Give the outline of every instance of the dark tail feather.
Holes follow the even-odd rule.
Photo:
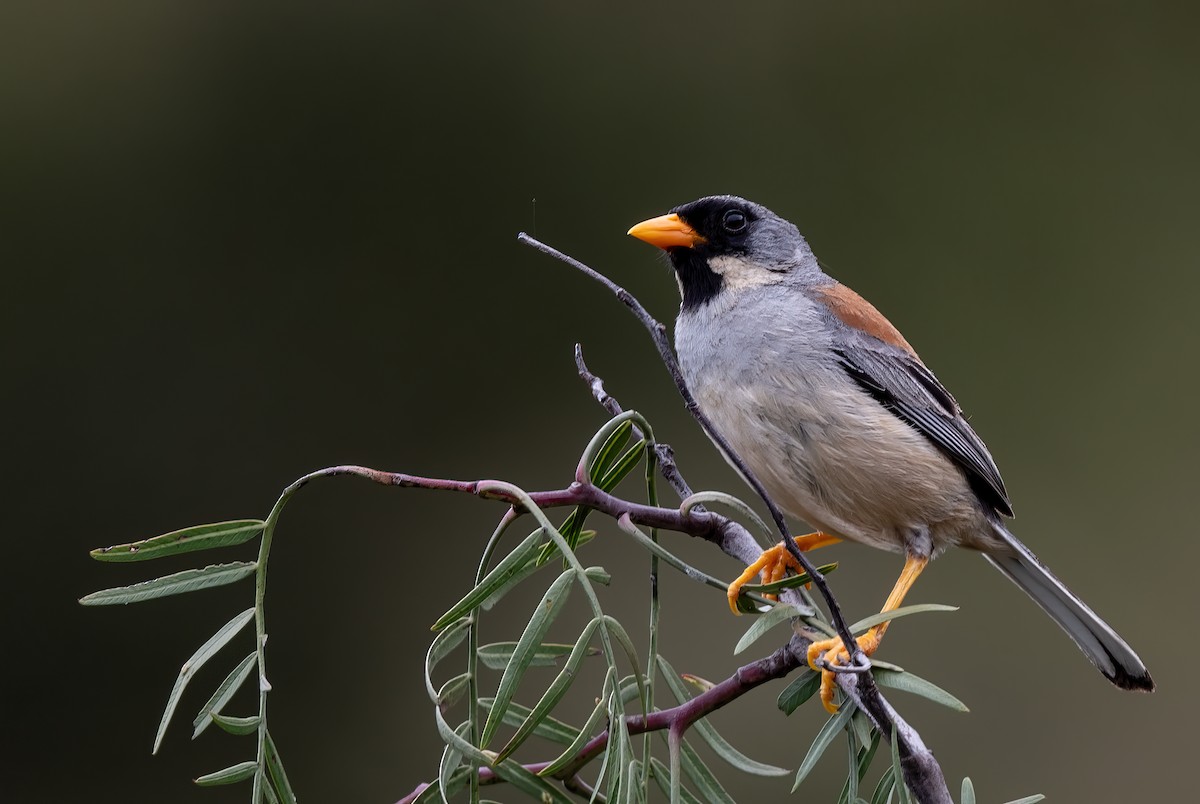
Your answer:
[[[984,554],[985,558],[1030,596],[1072,639],[1099,670],[1119,688],[1152,692],[1154,683],[1144,664],[1128,644],[1106,623],[1069,590],[1014,536],[998,523],[993,523],[996,533],[1015,550],[1011,555]]]

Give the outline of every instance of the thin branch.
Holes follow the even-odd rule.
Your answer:
[[[666,336],[665,327],[651,316],[633,295],[586,265],[522,233],[517,239],[574,267],[607,287],[631,310],[648,331],[689,412],[766,504],[789,552],[813,580],[829,608],[832,623],[846,646],[857,645],[823,576],[792,541],[782,513],[754,475],[699,408],[687,386]],[[619,519],[623,518],[639,524],[682,532],[713,541],[726,553],[750,564],[758,557],[757,544],[740,525],[711,512],[692,509],[687,512],[631,503],[604,492],[589,483],[576,482],[564,490],[533,493],[530,498],[539,508],[585,505]],[[878,690],[870,673],[838,673],[838,683],[848,697],[867,712],[884,734],[890,735],[894,724],[906,783],[922,804],[953,804],[941,769],[916,732],[903,721]],[[356,466],[341,466],[314,473],[297,482],[297,487],[320,475],[353,474],[382,484],[455,491],[508,502],[516,513],[521,513],[521,503],[494,481],[455,481],[384,472]],[[577,346],[577,365],[598,401],[613,413],[620,407],[604,390],[602,381],[587,370]],[[808,642],[797,635],[782,652],[795,667],[803,664]],[[659,454],[660,461],[673,474],[666,477],[678,491],[689,490],[668,452]],[[639,724],[636,718],[630,724],[631,735],[648,730],[658,712],[652,714]],[[603,734],[584,747],[581,757],[591,748],[598,754],[608,743]],[[857,649],[851,655],[851,664],[869,667],[869,660]],[[490,769],[480,769],[478,781],[482,783]],[[532,770],[544,768],[546,763],[528,766]],[[583,764],[573,764],[572,778]],[[694,705],[703,695],[683,706]],[[759,683],[778,676],[766,676]]]
[[[688,410],[713,442],[765,503],[781,535],[782,542],[789,552],[812,579],[829,608],[831,621],[848,650],[853,646],[855,656],[860,652],[837,603],[823,576],[792,540],[782,512],[770,497],[763,485],[703,412],[688,388],[672,348],[666,336],[666,327],[654,318],[632,294],[598,271],[523,232],[518,234],[518,241],[530,246],[569,265],[602,284],[627,306],[649,333]]]
[[[721,539],[716,544],[726,554],[748,564],[757,560],[760,550],[753,536],[739,523],[722,515],[709,511],[702,504],[695,504],[689,508],[692,513],[709,513],[716,523],[716,531],[721,534]],[[597,402],[614,417],[624,411],[619,401],[606,390],[602,379],[591,371],[584,360],[581,345],[575,344],[575,360],[579,375],[588,386]],[[694,492],[683,476],[674,459],[674,452],[668,444],[655,443],[660,473],[675,489],[682,502],[693,496]],[[812,603],[795,590],[786,590],[780,594],[781,599],[796,606],[799,610],[812,610]]]
[[[737,699],[758,686],[786,675],[803,664],[807,641],[796,636],[792,644],[782,647],[768,656],[739,668],[730,677],[691,699],[672,708],[644,715],[630,715],[625,718],[626,726],[631,736],[665,729],[680,735],[695,722]],[[608,746],[610,730],[606,729],[583,746],[573,761],[553,775],[570,788],[581,769],[601,754]],[[492,768],[480,768],[478,778],[481,785],[491,784],[503,781]],[[429,786],[423,783],[397,804],[410,804]],[[550,765],[549,761],[522,765],[527,770],[536,774]]]
[[[733,675],[693,698],[670,709],[653,712],[647,716],[635,715],[626,716],[626,726],[631,736],[665,729],[678,738],[698,720],[727,705],[758,686],[787,675],[793,670],[805,665],[809,640],[795,634],[788,644],[766,657],[738,668]],[[895,727],[906,784],[918,800],[926,804],[954,804],[940,767],[917,733],[896,712],[872,684],[868,690],[858,688],[858,678],[848,674],[838,676],[840,686],[850,699],[870,716],[886,739]],[[586,785],[575,789],[579,772],[607,748],[610,732],[606,729],[583,746],[572,762],[554,775],[570,790],[587,789]],[[504,782],[493,769],[485,767],[478,771],[478,783],[484,785]],[[396,804],[411,804],[429,785],[423,782]],[[552,763],[545,761],[522,765],[532,773],[539,773]]]
[[[666,330],[633,295],[604,275],[575,259],[522,232],[517,236],[519,241],[563,262],[604,285],[625,304],[649,333],[688,410],[731,464],[735,466],[767,506],[789,552],[812,578],[828,607],[832,624],[846,647],[854,646],[850,656],[851,669],[870,668],[869,659],[859,650],[825,578],[799,549],[791,537],[782,513],[764,487],[702,411],[687,387],[673,350],[666,337]],[[903,721],[879,691],[870,672],[837,673],[839,686],[874,719],[886,736],[891,734],[890,724],[895,724],[905,781],[922,804],[952,804],[952,799],[940,767],[917,733]],[[617,402],[603,390],[603,383],[587,369],[578,345],[575,352],[577,365],[598,401],[607,408]]]
[[[843,692],[871,717],[884,739],[890,740],[891,729],[894,725],[898,746],[898,750],[905,783],[921,804],[954,804],[944,774],[931,750],[927,748],[917,731],[904,720],[883,696],[869,673],[863,674],[842,673],[837,675],[838,683]]]
[[[750,563],[757,555],[757,543],[741,525],[716,513],[663,508],[625,501],[590,484],[575,483],[564,489],[529,493],[529,498],[540,508],[585,505],[615,518],[684,533],[711,541],[731,556]],[[884,735],[890,735],[894,724],[906,782],[922,804],[953,804],[940,767],[917,733],[894,710],[879,691],[869,673],[839,674],[838,683],[849,699],[866,711]],[[646,717],[634,716],[627,721],[631,735],[666,728],[682,729],[753,688],[805,664],[809,640],[796,634],[787,645],[765,659],[740,668],[734,676],[684,704]],[[360,477],[383,485],[451,491],[505,502],[512,506],[511,513],[521,514],[520,501],[499,483],[487,480],[461,481],[382,471],[360,466],[346,465],[323,469],[303,477],[289,488],[294,491],[317,477],[348,475]],[[607,746],[607,731],[586,744],[575,761],[562,771],[572,777]],[[491,769],[482,768],[477,779],[482,784],[498,781]],[[550,764],[545,761],[524,766],[536,773]],[[424,789],[423,785],[400,802],[411,802]]]
[[[529,493],[530,498],[540,508],[570,507],[583,505],[617,519],[626,514],[635,524],[679,532],[711,542],[728,555],[748,564],[757,559],[760,550],[753,538],[740,524],[713,512],[693,508],[687,512],[628,501],[606,492],[591,484],[575,482],[567,488]],[[502,484],[492,480],[476,480],[466,481],[424,477],[405,473],[384,471],[356,465],[341,465],[316,471],[296,481],[292,488],[298,488],[319,477],[347,475],[363,478],[383,485],[455,492],[509,503],[517,513],[523,513],[519,499],[507,491]]]
[[[906,783],[921,802],[929,804],[954,804],[939,765],[916,731],[906,723],[879,691],[871,677],[864,684],[856,675],[869,671],[869,664],[837,675],[839,685],[848,698],[869,715],[885,739],[889,740],[894,728],[899,746],[898,750]],[[610,413],[614,415],[621,413],[621,404],[605,390],[602,379],[590,371],[583,360],[581,347],[576,345],[576,362],[580,375],[589,386],[598,402]],[[669,470],[677,477],[679,485],[672,483],[681,494],[691,495],[691,491],[672,458],[661,466],[664,476]],[[809,641],[797,635],[789,645],[801,662],[805,662]],[[737,552],[755,551],[753,537],[736,523],[732,523],[740,532],[734,531],[728,538],[749,540],[749,544]],[[787,590],[781,597],[792,602],[803,604],[793,590]],[[717,514],[710,514],[719,520],[725,519]]]
[[[581,345],[577,343],[574,350],[575,360],[579,376],[588,386],[594,398],[610,415],[615,416],[623,412],[623,408],[617,400],[606,391],[602,379],[590,371],[584,360]],[[674,459],[674,454],[670,445],[656,442],[654,446],[661,474],[678,494],[681,501],[693,496],[693,491],[682,476]],[[704,511],[703,506],[695,506],[692,511]],[[640,430],[635,426],[636,437],[641,438]]]
[[[565,789],[587,800],[591,800],[597,796],[594,789],[589,785],[579,775],[562,781]]]

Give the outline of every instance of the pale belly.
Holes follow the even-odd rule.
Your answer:
[[[778,302],[767,291],[743,293],[732,301],[717,300],[677,320],[676,344],[685,379],[701,407],[784,511],[831,535],[897,552],[916,549],[913,541],[932,542],[932,550],[958,544],[989,550],[1000,546],[964,473],[920,432],[891,413],[862,390],[837,362],[816,308],[802,295],[795,295],[787,317],[778,316]],[[728,326],[733,319],[754,322],[754,326]]]
[[[972,544],[991,535],[981,509],[962,472],[916,430],[883,408],[851,382],[840,377],[812,378],[813,387],[750,386],[708,382],[700,376],[695,390],[702,408],[783,509],[821,532],[900,553],[926,533],[935,550],[954,544]]]

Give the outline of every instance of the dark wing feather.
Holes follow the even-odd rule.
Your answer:
[[[1013,510],[998,469],[986,446],[969,425],[955,399],[915,355],[875,339],[853,338],[835,348],[841,363],[851,377],[883,406],[926,436],[965,472],[972,487],[984,502],[1005,516],[1013,516]]]

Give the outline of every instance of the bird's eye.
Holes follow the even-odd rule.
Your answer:
[[[725,231],[732,233],[738,233],[742,231],[747,227],[748,221],[746,215],[740,211],[736,210],[729,210],[724,213],[722,221],[722,225]]]

